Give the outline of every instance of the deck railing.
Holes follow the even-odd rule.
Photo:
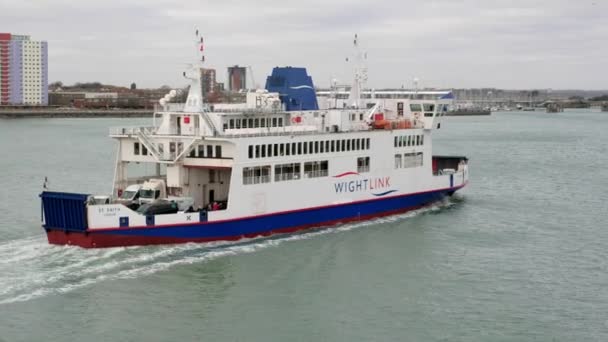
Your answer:
[[[127,135],[138,135],[141,131],[145,134],[150,135],[155,134],[159,128],[152,126],[124,126],[122,127],[110,127],[110,136]]]

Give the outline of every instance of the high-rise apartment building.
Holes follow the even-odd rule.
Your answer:
[[[237,91],[247,89],[246,82],[246,68],[236,65],[228,68],[228,83],[230,91]]]
[[[48,105],[48,47],[47,42],[30,40],[29,36],[0,33],[0,105]]]
[[[216,91],[216,69],[201,68],[201,77],[202,85],[203,97],[205,100],[208,94]]]

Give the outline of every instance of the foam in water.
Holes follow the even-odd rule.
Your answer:
[[[101,249],[84,249],[72,247],[48,245],[45,239],[36,237],[16,240],[0,245],[0,274],[4,274],[0,281],[0,304],[5,304],[26,301],[54,294],[61,294],[76,290],[103,281],[136,278],[149,275],[169,269],[176,266],[205,262],[224,257],[253,253],[260,250],[299,240],[311,239],[323,235],[344,232],[371,225],[392,222],[416,216],[423,213],[432,212],[451,206],[454,202],[448,199],[434,205],[399,215],[389,216],[372,220],[315,230],[303,233],[262,238],[247,239],[236,242],[220,242],[147,247],[124,247]]]

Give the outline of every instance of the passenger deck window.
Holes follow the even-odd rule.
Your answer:
[[[328,176],[328,161],[314,161],[312,162],[308,162],[304,163],[304,178],[311,178],[324,177]]]
[[[243,175],[242,179],[244,185],[268,183],[270,182],[270,177],[271,165],[263,165],[265,166],[245,167],[243,169]]]
[[[395,169],[402,168],[402,155],[400,154],[395,154],[394,158],[395,160]]]
[[[275,165],[275,182],[292,180],[296,180],[300,178],[300,163],[290,163],[286,164],[281,164]]]
[[[357,159],[357,172],[360,173],[369,172],[370,170],[370,157],[360,157],[358,158]]]

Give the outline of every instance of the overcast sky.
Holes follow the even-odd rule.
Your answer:
[[[49,80],[67,83],[93,81],[121,85],[136,82],[139,87],[156,87],[166,84],[176,87],[186,85],[181,76],[184,65],[191,54],[194,27],[198,27],[205,38],[207,66],[218,70],[218,81],[226,79],[226,66],[237,64],[253,67],[256,83],[263,85],[273,66],[302,66],[307,68],[317,86],[327,86],[333,77],[344,83],[350,82],[350,68],[344,60],[352,51],[352,36],[358,32],[362,44],[368,52],[369,87],[411,87],[413,78],[418,77],[422,86],[453,88],[470,87],[581,89],[608,89],[606,65],[608,61],[608,0],[418,0],[314,0],[298,1],[276,0],[95,0],[0,0],[0,32],[32,35],[32,39],[49,41]]]

